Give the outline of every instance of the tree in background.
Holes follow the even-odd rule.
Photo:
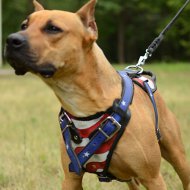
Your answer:
[[[99,30],[99,38],[98,43],[102,48],[110,61],[120,63],[137,61],[139,56],[144,54],[145,50],[150,43],[162,30],[182,5],[185,2],[181,0],[162,0],[156,1],[148,0],[144,1],[138,0],[98,0],[96,15],[96,19]],[[190,4],[177,22],[168,33],[164,41],[161,46],[154,55],[154,59],[163,60],[161,59],[174,60],[189,60],[190,56],[190,27],[189,23],[190,13]],[[27,15],[33,11],[32,0],[16,0],[12,1],[2,0],[3,10],[3,42],[5,42],[6,36],[10,33],[17,31],[21,22]],[[43,4],[45,8],[73,11],[74,12],[88,0],[39,0],[39,2]]]
[[[184,2],[180,0],[166,0],[168,1],[162,0],[156,1],[148,0],[144,1],[136,0],[132,0],[128,1],[124,0],[114,0],[110,1],[100,1],[99,4],[103,9],[101,17],[104,18],[105,22],[111,24],[105,28],[112,28],[104,34],[108,34],[109,39],[108,44],[112,43],[110,49],[114,56],[114,60],[122,63],[126,61],[137,61],[139,56],[139,55],[143,55],[146,48],[152,41],[163,29],[169,22],[173,17]],[[188,60],[190,57],[190,25],[188,24],[190,15],[190,5],[189,5],[179,19],[167,34],[164,41],[162,45],[155,54],[155,58],[160,60],[161,59],[173,60],[174,59],[181,60],[179,59]],[[114,51],[118,50],[117,51],[117,57]],[[103,27],[103,32],[105,29]],[[106,25],[102,24],[101,26]]]

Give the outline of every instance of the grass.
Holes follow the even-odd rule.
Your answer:
[[[0,190],[50,190],[61,189],[61,182],[63,178],[60,157],[59,143],[61,136],[57,116],[60,106],[52,91],[36,77],[30,74],[24,77],[20,77],[13,75],[4,75],[0,76],[0,98],[1,102],[0,107]],[[144,68],[154,71],[157,75],[159,91],[162,93],[168,105],[176,115],[181,124],[181,130],[188,158],[190,161],[190,146],[189,137],[190,133],[189,129],[190,123],[190,119],[189,115],[190,111],[190,90],[189,86],[190,82],[190,64],[154,64]],[[84,179],[84,190],[122,190],[127,189],[127,185],[124,183],[115,182],[107,184],[100,184],[95,176],[87,174]],[[166,181],[169,190],[181,190],[181,183],[172,168],[163,160],[162,168],[162,172]],[[117,68],[123,69],[126,66],[122,65]]]

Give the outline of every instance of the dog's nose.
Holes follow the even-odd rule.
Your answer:
[[[26,39],[26,37],[18,33],[14,33],[14,34],[9,35],[6,41],[6,42],[8,46],[13,48],[15,49],[19,49],[25,46],[27,42]]]

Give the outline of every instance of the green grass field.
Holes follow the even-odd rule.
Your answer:
[[[0,190],[50,190],[61,189],[61,182],[64,177],[61,167],[59,142],[61,137],[59,126],[57,118],[60,107],[59,103],[53,93],[41,80],[29,74],[24,77],[20,77],[13,75],[0,75],[0,162]],[[188,160],[190,160],[190,109],[190,64],[155,64],[144,68],[154,71],[157,75],[158,87],[165,99],[168,105],[176,115],[181,125],[182,135],[187,153]],[[104,183],[100,184],[95,176],[86,174],[84,180],[84,190],[126,190],[128,186],[124,183],[115,182],[107,184]],[[168,190],[182,190],[181,183],[172,168],[163,160],[162,168],[162,172],[167,183]],[[126,66],[120,66],[121,69]]]

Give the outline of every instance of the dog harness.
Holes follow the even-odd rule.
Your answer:
[[[153,104],[154,109],[156,118],[157,118],[157,112],[156,105],[154,99],[153,93],[157,88],[151,80],[141,76],[136,75],[131,77],[124,71],[120,71],[119,73],[122,79],[122,96],[120,100],[115,100],[112,107],[107,110],[106,112],[102,112],[90,117],[84,118],[76,118],[69,114],[62,108],[59,115],[60,125],[64,141],[65,141],[67,153],[71,161],[69,168],[70,172],[74,172],[79,175],[84,171],[97,174],[101,182],[108,182],[116,178],[108,172],[109,166],[113,152],[129,121],[131,116],[130,112],[129,107],[132,102],[134,89],[133,88],[134,83],[136,83],[142,87],[148,93],[151,100]],[[156,133],[158,138],[160,138],[157,119],[156,120]]]

